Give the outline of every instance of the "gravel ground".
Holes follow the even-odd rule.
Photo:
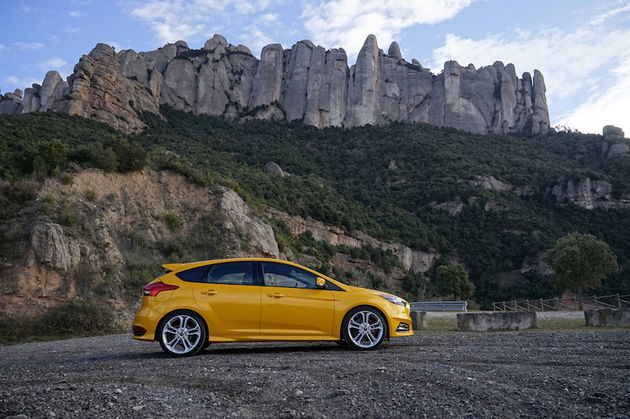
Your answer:
[[[506,333],[420,332],[415,336],[393,340],[375,352],[353,352],[331,343],[244,343],[211,345],[202,355],[180,359],[165,357],[158,344],[133,341],[127,334],[0,347],[0,418],[19,414],[23,417],[300,417],[446,417],[450,416],[497,417],[630,417],[630,331],[588,331]]]

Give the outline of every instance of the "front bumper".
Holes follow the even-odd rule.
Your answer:
[[[410,313],[410,307],[407,305],[406,307],[395,305],[388,309],[389,325],[389,336],[392,337],[412,336],[414,335]]]

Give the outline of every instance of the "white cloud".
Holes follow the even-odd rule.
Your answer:
[[[58,70],[58,71],[62,70],[64,66],[66,66],[67,62],[61,58],[59,57],[54,57],[39,63],[38,66],[41,69],[46,71],[51,70]]]
[[[134,3],[127,9],[132,16],[148,25],[159,42],[165,43],[180,40],[193,40],[208,33],[216,32],[223,22],[233,16],[248,15],[261,12],[271,5],[271,0],[153,0]]]
[[[68,16],[75,18],[79,18],[83,16],[83,14],[81,11],[75,10],[71,10],[67,12]]]
[[[44,44],[40,42],[15,42],[13,45],[14,48],[20,51],[35,51],[45,47],[45,44]]]
[[[278,23],[279,19],[278,15],[273,13],[267,13],[260,16],[259,22],[266,24],[273,24]]]
[[[330,0],[323,3],[305,5],[301,16],[305,21],[304,25],[314,41],[328,47],[343,47],[350,56],[354,56],[360,49],[368,34],[376,35],[381,47],[386,46],[405,28],[418,24],[435,24],[452,18],[475,0],[409,0],[405,1],[391,0]]]
[[[620,65],[616,66],[612,72],[614,81],[610,87],[599,93],[592,94],[587,101],[576,108],[560,116],[557,124],[576,128],[583,132],[600,133],[604,125],[613,125],[621,127],[627,135],[630,137],[630,54],[628,52]]]
[[[280,20],[278,15],[274,13],[265,13],[254,19],[250,20],[250,24],[244,27],[244,30],[242,36],[243,43],[249,47],[255,55],[258,55],[264,46],[278,41],[278,39],[284,38],[289,31],[284,23]]]
[[[252,25],[245,28],[247,32],[247,36],[245,37],[245,41],[253,53],[259,55],[259,53],[265,45],[273,43],[273,40],[264,32],[260,28],[255,25]]]
[[[590,25],[599,25],[605,22],[605,21],[625,12],[630,12],[630,4],[625,4],[625,5],[608,10],[605,12],[598,15],[590,21]]]
[[[122,45],[121,43],[114,41],[110,41],[108,42],[104,42],[108,45],[113,48],[114,48],[115,51],[121,51],[124,49],[128,49],[127,47]]]
[[[25,14],[30,14],[35,13],[39,10],[38,9],[27,5],[23,5],[21,8],[22,13]]]
[[[8,83],[11,89],[6,89],[7,92],[12,91],[16,88],[23,89],[26,87],[31,87],[35,83],[40,83],[41,81],[38,82],[37,80],[29,78],[21,78],[14,76],[8,76],[4,78],[4,82]]]

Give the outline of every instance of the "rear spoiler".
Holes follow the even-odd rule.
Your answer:
[[[177,270],[185,266],[187,264],[181,263],[174,263],[172,264],[163,264],[160,266],[168,271],[168,272]]]

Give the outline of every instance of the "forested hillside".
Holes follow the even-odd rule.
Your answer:
[[[594,234],[610,245],[623,269],[608,278],[598,292],[630,292],[630,207],[625,199],[630,191],[630,156],[607,157],[602,151],[605,140],[601,136],[564,132],[541,135],[478,135],[424,125],[396,124],[380,127],[318,129],[290,122],[252,121],[243,124],[161,108],[165,121],[150,113],[143,115],[148,128],[140,135],[124,135],[94,121],[52,113],[0,116],[0,176],[7,181],[61,176],[82,167],[95,167],[110,171],[135,171],[147,166],[178,171],[200,185],[222,184],[234,188],[254,209],[264,205],[341,227],[350,235],[359,230],[380,239],[396,241],[417,250],[438,252],[441,256],[432,269],[421,276],[410,274],[410,281],[430,280],[437,265],[458,262],[464,264],[476,286],[475,300],[482,304],[505,298],[537,298],[557,293],[540,267],[540,256],[561,236],[574,231]],[[584,197],[570,188],[586,178],[612,187],[608,194],[599,193],[595,184],[592,197]],[[5,224],[15,215],[17,201],[4,188],[2,218]],[[288,175],[284,177],[265,170],[267,162],[276,162]]]

